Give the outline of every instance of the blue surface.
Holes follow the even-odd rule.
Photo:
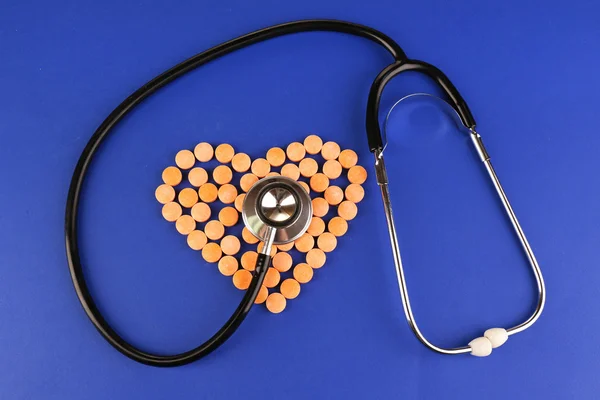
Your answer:
[[[0,266],[0,399],[341,398],[593,398],[599,392],[598,287],[597,253],[600,234],[598,131],[600,41],[599,2],[558,2],[396,1],[202,2],[32,1],[2,0],[0,7]],[[257,306],[233,339],[206,359],[182,368],[163,370],[137,365],[115,351],[95,332],[77,301],[67,269],[63,239],[64,203],[72,170],[88,138],[106,115],[134,89],[180,60],[230,38],[270,24],[310,17],[338,18],[369,24],[396,39],[410,56],[431,62],[446,72],[468,100],[501,179],[540,262],[548,288],[547,308],[536,325],[484,359],[439,356],[418,343],[404,321],[377,187],[371,175],[359,214],[327,264],[282,315],[274,316]],[[223,139],[255,156],[314,132],[358,151],[363,164],[372,171],[364,133],[366,94],[373,78],[391,58],[368,41],[336,34],[312,33],[272,41],[239,52],[186,76],[143,104],[119,126],[94,160],[84,191],[81,224],[83,259],[93,294],[110,321],[131,341],[154,351],[179,351],[199,343],[219,327],[242,294],[188,248],[173,228],[162,220],[152,192],[175,152],[201,141],[220,143]],[[533,279],[481,167],[462,136],[448,130],[426,106],[403,118],[431,141],[395,133],[389,164],[402,248],[415,311],[424,332],[436,343],[449,346],[462,345],[491,326],[511,326],[527,316],[534,304]],[[429,86],[415,76],[399,79],[386,92],[382,106],[386,109],[402,95]]]

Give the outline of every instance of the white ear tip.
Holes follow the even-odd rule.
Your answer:
[[[492,350],[492,344],[488,338],[484,337],[478,337],[470,342],[469,345],[471,348],[471,355],[479,357],[485,357],[491,354]]]
[[[492,328],[485,331],[484,336],[492,343],[492,348],[496,348],[502,345],[506,342],[508,338],[508,334],[506,330],[502,328]]]

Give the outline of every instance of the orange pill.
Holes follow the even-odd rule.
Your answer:
[[[338,216],[331,219],[328,224],[328,231],[330,232],[337,237],[343,236],[347,231],[348,229],[348,224],[345,219],[342,218]]]
[[[233,276],[238,269],[238,262],[236,258],[228,255],[226,255],[219,260],[218,264],[218,268],[221,273],[225,276]]]
[[[310,193],[310,189],[309,185],[305,182],[301,181],[299,181],[299,183],[304,189],[309,195]]]
[[[221,202],[225,204],[229,204],[233,203],[236,199],[237,195],[237,189],[232,185],[228,183],[229,184],[225,184],[218,189],[218,197]]]
[[[278,251],[276,246],[272,246],[271,248],[270,255],[272,257],[276,255],[277,251]],[[260,242],[257,247],[257,252],[260,253],[261,253],[264,247],[264,242]]]
[[[237,196],[234,201],[234,205],[237,211],[242,212],[243,203],[246,195],[243,193]],[[237,193],[237,190],[236,191]]]
[[[249,170],[251,165],[251,160],[249,156],[247,154],[243,153],[238,153],[233,156],[233,157],[231,161],[233,169],[237,172],[243,173]]]
[[[303,284],[307,283],[312,279],[313,275],[313,270],[308,264],[304,263],[300,263],[294,268],[293,273],[294,279]]]
[[[328,213],[329,209],[329,204],[325,199],[321,197],[317,197],[312,200],[313,214],[313,216],[318,217],[323,217]]]
[[[233,283],[236,288],[242,290],[246,290],[249,286],[252,279],[252,275],[249,271],[242,269],[237,271],[236,271],[233,276]]]
[[[233,175],[232,171],[229,167],[224,165],[221,165],[216,167],[213,171],[213,178],[216,183],[220,185],[228,184],[232,179]]]
[[[258,243],[259,239],[254,236],[245,226],[242,230],[242,237],[245,242],[249,244],[254,244]]]
[[[162,173],[162,179],[164,183],[171,186],[175,186],[182,182],[182,174],[180,169],[176,167],[172,166],[168,166],[170,167],[165,168]]]
[[[173,202],[171,202],[164,205],[163,204],[162,210],[162,214],[165,220],[169,221],[170,222],[175,222],[182,214],[182,209],[179,203]]]
[[[213,202],[217,199],[218,195],[218,190],[216,186],[214,184],[210,183],[204,183],[198,190],[199,198],[204,202],[209,203]]]
[[[326,259],[326,255],[322,250],[318,248],[314,248],[309,251],[306,255],[306,262],[311,268],[316,269],[321,268],[325,263]]]
[[[342,218],[348,221],[353,219],[356,217],[357,213],[357,205],[350,201],[343,201],[338,207],[338,215]]]
[[[218,218],[219,220],[224,226],[229,227],[233,226],[237,223],[239,218],[239,214],[237,210],[233,207],[224,207],[219,213]]]
[[[178,196],[178,200],[179,202],[183,207],[190,208],[198,202],[198,194],[195,189],[189,188],[185,188],[180,191],[180,192]]]
[[[208,174],[207,172],[204,168],[198,167],[191,169],[188,175],[188,179],[190,183],[191,184],[196,187],[199,187],[208,182]]]
[[[267,160],[263,158],[258,158],[253,161],[251,165],[251,172],[258,177],[261,178],[265,177],[270,171],[271,166]]]
[[[189,215],[181,215],[176,221],[176,228],[179,233],[184,235],[188,235],[189,234],[196,229],[196,221]]]
[[[225,163],[229,163],[232,159],[235,153],[234,150],[232,146],[228,144],[220,144],[215,150],[215,156],[218,161],[225,164]]]
[[[252,251],[247,251],[242,255],[241,260],[241,264],[244,269],[250,271],[254,271],[255,269],[257,259],[258,255],[256,252]]]
[[[300,291],[300,284],[294,279],[290,278],[285,280],[281,283],[280,290],[282,295],[287,299],[295,299],[299,295]]]
[[[155,191],[155,196],[156,198],[159,203],[164,204],[171,202],[175,199],[175,191],[172,186],[165,184],[160,184]]]
[[[340,147],[337,143],[330,141],[325,143],[322,147],[321,152],[322,157],[326,160],[333,160],[337,158],[339,156],[340,152]]]
[[[296,239],[294,243],[297,250],[303,253],[307,253],[308,251],[314,247],[314,237],[307,233],[304,233],[300,238]]]
[[[176,154],[175,161],[176,165],[181,169],[187,170],[188,169],[192,168],[194,165],[196,160],[194,154],[189,150],[181,150]]]
[[[314,237],[318,236],[324,232],[325,228],[325,224],[323,220],[319,217],[313,217],[309,226],[307,230],[307,233]]]
[[[307,153],[313,155],[318,154],[321,150],[323,144],[322,140],[319,136],[315,135],[310,135],[305,138],[304,142],[304,146],[306,150]]]
[[[294,142],[290,144],[289,144],[286,150],[287,157],[293,162],[297,162],[301,160],[305,157],[306,151],[304,145],[298,142]]]
[[[236,254],[240,251],[241,244],[239,240],[236,236],[232,235],[227,235],[221,240],[220,245],[223,253],[229,256],[232,256]]]
[[[367,175],[367,171],[361,166],[357,165],[352,167],[348,170],[348,180],[352,183],[358,184],[362,184],[366,181]]]
[[[273,257],[272,262],[273,267],[280,272],[284,272],[288,271],[291,267],[293,262],[291,257],[288,253],[284,252],[279,252]]]
[[[240,180],[240,186],[244,192],[246,192],[258,181],[258,177],[255,175],[250,173],[246,173],[248,174],[243,175]]]
[[[358,157],[356,153],[353,150],[347,149],[342,151],[341,152],[338,157],[339,162],[343,168],[348,169],[356,165],[358,161]]]
[[[193,230],[187,237],[187,243],[190,248],[194,250],[202,250],[204,246],[205,246],[207,242],[207,238],[204,232],[203,232],[199,230]]]
[[[191,211],[191,215],[196,221],[201,222],[205,222],[210,218],[211,214],[211,210],[209,206],[205,203],[199,202],[192,207]]]
[[[277,172],[269,172],[267,175],[267,177],[274,176],[279,176],[281,175]]]
[[[318,172],[318,164],[315,159],[309,158],[304,158],[299,164],[299,166],[300,174],[305,177],[311,177],[316,173]]]
[[[285,309],[286,305],[286,300],[284,296],[280,293],[275,292],[268,295],[266,302],[266,306],[268,310],[272,313],[276,314],[281,313]]]
[[[283,149],[275,147],[270,149],[269,150],[266,155],[266,158],[270,165],[274,167],[278,167],[284,164],[284,163],[286,159],[286,155]]]
[[[298,167],[294,164],[287,164],[282,167],[281,171],[281,175],[289,178],[294,180],[298,180],[300,176],[300,171]]]
[[[194,154],[197,160],[201,162],[205,162],[209,161],[213,158],[214,152],[213,147],[209,143],[203,142],[195,146],[194,150]]]
[[[329,185],[329,179],[325,174],[321,173],[317,173],[310,178],[310,185],[311,189],[318,193],[324,192]]]
[[[336,186],[330,186],[325,190],[324,197],[327,202],[331,205],[337,205],[341,203],[344,199],[344,193],[340,187]]]
[[[265,302],[269,294],[268,289],[263,285],[261,285],[261,287],[257,296],[254,303],[257,304],[261,304]]]
[[[215,263],[219,261],[222,255],[222,252],[220,247],[217,243],[211,242],[212,243],[208,243],[203,247],[202,252],[202,256],[204,260],[210,263]]]
[[[284,252],[290,251],[294,246],[294,242],[291,242],[289,243],[277,245],[278,250]]]
[[[345,198],[354,203],[357,203],[361,201],[364,197],[364,190],[362,186],[358,184],[352,183],[345,190]]]
[[[336,160],[329,160],[324,163],[323,168],[323,173],[330,179],[336,179],[341,176],[342,171],[342,167],[340,163]]]
[[[221,222],[214,220],[210,220],[212,221],[207,222],[205,226],[204,231],[207,237],[212,240],[217,240],[223,237],[225,229],[224,228],[223,224]]]
[[[325,232],[319,236],[317,240],[317,247],[325,252],[330,252],[334,250],[336,248],[337,244],[337,240],[336,236],[329,232]]]
[[[280,279],[280,275],[279,271],[272,267],[269,267],[269,268],[266,273],[263,284],[268,288],[272,288],[276,286],[279,283]]]

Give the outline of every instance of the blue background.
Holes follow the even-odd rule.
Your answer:
[[[600,238],[598,130],[600,38],[599,2],[469,1],[317,1],[121,2],[1,0],[0,5],[0,344],[0,399],[347,398],[593,398],[599,390],[598,246]],[[158,369],[136,364],[112,349],[92,327],[77,301],[67,269],[63,238],[64,205],[71,174],[85,143],[106,115],[130,93],[160,72],[195,53],[254,29],[290,20],[315,17],[344,19],[371,25],[398,40],[410,57],[429,61],[444,70],[469,102],[496,168],[544,271],[549,296],[545,312],[532,329],[512,337],[488,359],[434,354],[418,343],[404,321],[379,195],[372,175],[359,214],[327,264],[284,313],[275,316],[258,306],[227,344],[200,362],[176,369]],[[162,218],[152,194],[162,171],[180,148],[192,148],[198,141],[228,142],[257,158],[272,146],[282,146],[313,132],[357,150],[362,164],[372,171],[364,130],[366,95],[374,76],[392,60],[383,50],[365,40],[331,33],[310,33],[275,40],[246,49],[185,76],[140,106],[104,144],[92,166],[84,189],[80,233],[86,274],[95,297],[111,323],[132,342],[158,352],[182,351],[212,335],[242,296],[212,265],[207,265]],[[449,129],[439,115],[426,105],[394,118],[389,164],[398,228],[415,313],[426,336],[443,346],[461,346],[492,326],[512,326],[527,317],[536,301],[532,276],[484,172],[464,137]],[[393,82],[382,100],[382,111],[407,92],[431,89],[425,79],[410,75]],[[412,136],[401,127],[411,125]]]

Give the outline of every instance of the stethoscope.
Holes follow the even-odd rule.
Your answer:
[[[71,276],[78,297],[87,315],[99,332],[112,346],[131,359],[148,365],[164,367],[183,365],[201,358],[216,349],[232,335],[243,321],[254,303],[270,263],[270,250],[273,245],[289,243],[303,234],[310,224],[312,213],[310,197],[298,183],[285,177],[275,176],[259,180],[247,193],[241,210],[245,226],[265,244],[257,259],[252,281],[236,310],[223,326],[210,338],[199,346],[183,353],[171,355],[159,355],[146,352],[127,342],[108,324],[97,307],[86,284],[80,257],[77,234],[77,221],[81,190],[88,168],[101,143],[124,116],[157,90],[194,69],[229,53],[259,42],[288,34],[309,31],[334,31],[364,37],[384,47],[394,58],[394,62],[382,70],[374,80],[368,97],[366,127],[369,148],[373,154],[377,183],[381,192],[402,301],[407,320],[416,337],[428,348],[439,353],[448,354],[470,353],[476,356],[487,356],[496,348],[505,343],[508,337],[531,327],[539,317],[543,309],[546,295],[542,274],[538,263],[495,172],[481,138],[475,129],[475,121],[465,101],[449,79],[437,68],[425,62],[407,58],[403,50],[391,38],[372,28],[352,23],[333,20],[302,20],[265,28],[231,40],[192,57],[164,72],[141,87],[121,103],[96,130],[84,149],[74,171],[67,199],[65,221],[66,249]],[[474,339],[465,346],[456,348],[442,348],[431,343],[421,332],[416,322],[411,306],[404,274],[392,210],[387,173],[384,158],[386,143],[379,126],[379,104],[384,88],[391,79],[406,71],[420,72],[434,80],[448,98],[440,102],[451,109],[467,131],[473,145],[485,167],[523,248],[537,282],[538,300],[534,312],[523,322],[509,329],[493,328],[486,330],[482,336]],[[395,106],[409,97],[399,100]]]

